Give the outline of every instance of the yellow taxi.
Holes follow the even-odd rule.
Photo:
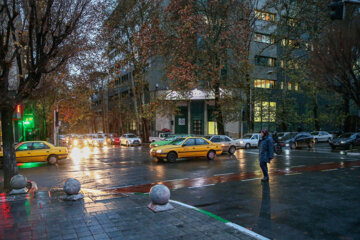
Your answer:
[[[64,159],[68,157],[68,152],[66,147],[57,147],[45,141],[26,141],[28,142],[23,142],[17,145],[15,149],[16,151],[16,158],[18,163],[37,162],[47,162],[51,164],[56,164],[57,160]],[[3,156],[3,152],[0,152],[0,160]]]
[[[153,148],[150,151],[151,156],[156,158],[160,160],[166,159],[170,162],[175,162],[179,158],[186,158],[205,157],[210,160],[215,159],[216,155],[222,154],[222,145],[213,143],[206,139],[201,137],[185,137],[183,138],[178,138],[173,141],[167,145]]]

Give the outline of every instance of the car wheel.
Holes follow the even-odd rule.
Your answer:
[[[236,149],[234,146],[232,146],[230,147],[228,152],[232,155],[235,153]]]
[[[170,152],[169,154],[168,152],[167,159],[168,161],[172,163],[176,161],[177,157],[177,154],[174,152]]]
[[[210,160],[214,160],[216,156],[216,152],[212,150],[210,150],[207,155],[207,159]]]
[[[58,159],[56,155],[50,155],[47,160],[49,164],[53,165],[57,163]]]
[[[353,149],[353,145],[351,143],[348,148],[348,150],[352,150]]]
[[[245,149],[250,149],[251,147],[252,146],[248,143],[245,145]]]
[[[314,147],[314,143],[313,142],[309,142],[311,143],[308,143],[308,148],[312,149]]]
[[[292,150],[296,149],[296,144],[295,143],[291,143],[290,147]]]
[[[316,137],[315,142],[316,145],[319,141]]]

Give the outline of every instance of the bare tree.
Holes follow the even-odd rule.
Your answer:
[[[339,22],[334,24],[314,45],[314,51],[311,55],[311,61],[310,66],[313,74],[317,76],[323,86],[332,89],[346,97],[346,98],[355,102],[358,107],[360,107],[360,24],[360,18],[355,18],[348,22]]]
[[[9,188],[10,178],[18,172],[15,155],[13,135],[12,117],[15,106],[30,96],[32,91],[38,87],[43,75],[54,71],[77,53],[82,42],[86,41],[85,28],[95,18],[90,16],[92,0],[29,0],[25,1],[17,0],[3,0],[0,4],[0,87],[1,94],[0,99],[0,106],[2,118],[2,125],[4,149],[4,154],[3,159],[5,188]]]

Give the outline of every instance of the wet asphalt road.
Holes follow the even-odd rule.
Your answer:
[[[201,159],[180,160],[174,164],[157,162],[149,156],[149,148],[145,146],[137,147],[113,147],[106,149],[73,149],[70,158],[52,166],[45,164],[25,164],[20,166],[20,173],[37,182],[40,189],[48,189],[52,187],[62,187],[64,180],[70,177],[77,178],[82,184],[82,188],[97,189],[123,189],[127,191],[146,191],[154,183],[165,183],[172,189],[172,199],[185,202],[211,212],[272,239],[360,239],[360,190],[360,156],[350,156],[342,155],[338,152],[331,152],[327,144],[318,144],[314,150],[305,149],[292,151],[287,150],[280,156],[276,156],[274,160],[270,165],[270,173],[271,179],[269,184],[262,184],[259,179],[261,173],[258,164],[258,149],[238,150],[234,156],[224,154],[213,161]]]

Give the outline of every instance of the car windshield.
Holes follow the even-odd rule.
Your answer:
[[[178,138],[176,139],[169,144],[171,145],[180,145],[184,142],[185,138]]]
[[[245,139],[249,139],[253,136],[251,135],[246,135],[242,138]]]
[[[351,133],[343,133],[345,134],[341,134],[341,135],[337,137],[340,138],[354,138],[355,136],[355,134]]]
[[[288,140],[296,136],[298,134],[296,133],[288,133],[288,134],[283,136],[281,140]]]
[[[209,139],[213,136],[205,136],[206,139]]]
[[[127,138],[137,138],[137,136],[133,134],[129,134],[128,136],[127,134]]]
[[[311,135],[319,135],[319,132],[312,132]]]

